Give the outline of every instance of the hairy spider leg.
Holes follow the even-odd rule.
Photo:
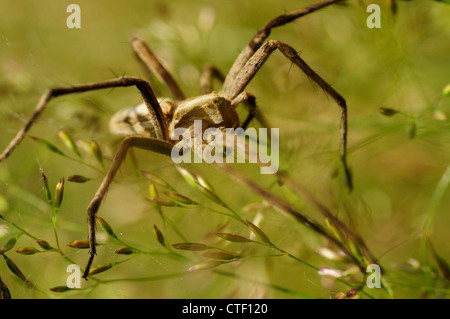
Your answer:
[[[344,170],[347,186],[352,191],[353,185],[351,173],[347,163],[347,108],[345,99],[329,84],[313,70],[307,64],[292,47],[278,40],[269,40],[262,45],[241,69],[234,79],[229,95],[232,100],[241,94],[245,88],[265,62],[276,49],[280,50],[285,56],[302,70],[306,75],[310,79],[320,86],[320,87],[327,95],[331,96],[341,109],[341,142],[340,157]]]

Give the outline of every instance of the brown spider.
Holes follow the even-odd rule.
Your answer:
[[[157,99],[148,82],[139,78],[125,76],[107,81],[64,87],[52,88],[42,95],[30,119],[0,155],[0,162],[5,160],[24,138],[27,132],[44,110],[51,99],[63,95],[117,87],[136,86],[143,98],[145,104],[118,112],[111,120],[112,131],[119,134],[127,135],[114,156],[111,166],[88,207],[88,224],[90,251],[90,257],[83,276],[87,277],[96,252],[95,225],[95,215],[130,147],[135,147],[169,155],[174,145],[171,135],[176,127],[192,128],[195,120],[201,120],[208,125],[202,129],[210,127],[227,128],[235,128],[239,126],[239,119],[235,109],[239,104],[244,103],[249,109],[249,114],[241,127],[245,129],[258,112],[254,96],[244,90],[254,76],[271,54],[278,48],[290,61],[296,65],[327,94],[332,97],[341,109],[341,148],[340,155],[348,187],[352,189],[352,179],[347,163],[347,111],[345,99],[314,71],[306,63],[291,46],[276,40],[265,41],[273,28],[281,26],[320,9],[344,0],[323,0],[305,8],[281,15],[269,21],[257,32],[237,58],[225,78],[215,67],[208,65],[203,71],[201,78],[201,91],[203,95],[186,99],[176,82],[143,41],[137,38],[132,39],[131,46],[142,62],[164,82],[170,90],[174,99]],[[212,83],[213,77],[223,81],[222,89],[217,93],[212,93]]]

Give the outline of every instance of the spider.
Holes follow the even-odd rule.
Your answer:
[[[24,138],[26,134],[53,98],[64,95],[110,88],[135,86],[141,93],[144,103],[138,106],[119,111],[111,120],[111,130],[115,133],[127,136],[117,150],[110,167],[87,209],[88,219],[89,259],[82,278],[87,278],[96,253],[95,216],[105,196],[129,149],[133,147],[144,149],[170,156],[174,143],[170,136],[176,127],[192,128],[195,120],[202,120],[207,123],[206,127],[231,128],[239,127],[239,119],[235,109],[240,104],[245,104],[250,111],[241,126],[244,130],[257,114],[257,107],[254,96],[244,90],[255,75],[272,53],[277,49],[294,64],[298,67],[327,94],[337,103],[341,110],[341,141],[340,158],[343,166],[348,187],[352,189],[352,179],[347,163],[347,109],[345,99],[313,70],[307,64],[292,47],[278,40],[266,40],[273,28],[287,24],[301,17],[344,0],[324,0],[301,9],[278,16],[266,23],[252,38],[236,59],[226,76],[222,76],[219,70],[210,64],[205,67],[200,78],[201,95],[187,99],[176,82],[143,40],[136,38],[131,39],[131,47],[141,61],[166,84],[174,99],[157,99],[149,83],[141,78],[125,76],[106,81],[49,89],[42,95],[32,115],[24,126],[0,155],[0,162],[5,160]],[[218,93],[212,92],[212,83],[214,78],[221,80],[224,84]]]

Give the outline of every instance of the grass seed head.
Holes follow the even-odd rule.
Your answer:
[[[123,255],[130,255],[136,252],[132,249],[128,247],[124,247],[122,248],[121,248],[115,251],[116,254]]]
[[[189,271],[194,271],[205,270],[209,269],[214,268],[221,265],[224,262],[220,261],[208,261],[210,262],[200,263],[190,267],[188,270]]]
[[[176,249],[182,250],[197,251],[201,251],[213,248],[213,247],[206,245],[198,243],[180,243],[176,244],[173,244],[172,247],[174,247]]]
[[[200,190],[206,197],[218,204],[222,206],[226,206],[226,204],[220,199],[218,195],[209,189],[202,186],[203,185],[197,184],[196,183],[196,188]]]
[[[194,188],[200,190],[206,197],[220,205],[224,206],[225,204],[214,191],[212,187],[207,181],[200,177],[200,178],[196,175],[190,172],[186,169],[179,166],[176,166],[177,169],[183,177],[188,183],[190,185]]]
[[[149,192],[150,198],[154,198],[159,197],[158,191],[157,190],[154,184],[152,183],[150,183],[149,186]]]
[[[71,290],[73,289],[66,286],[57,286],[49,289],[51,290],[51,291],[59,293],[66,292]]]
[[[31,284],[26,277],[21,271],[17,265],[8,257],[4,255],[3,254],[3,258],[5,259],[7,265],[11,272],[19,278],[30,287],[32,286]]]
[[[224,260],[232,260],[241,258],[241,256],[228,253],[224,252],[209,252],[202,254],[202,256],[213,259]]]
[[[65,181],[63,177],[58,183],[56,187],[55,195],[54,206],[55,208],[59,208],[61,206],[63,198],[64,191],[64,187]]]
[[[2,254],[8,251],[14,247],[17,241],[15,237],[12,237],[6,242],[0,251],[1,255]]]
[[[92,138],[90,147],[92,153],[98,162],[103,166],[104,164],[103,158],[103,154],[101,149],[98,143],[93,139]]]
[[[198,184],[199,184],[203,187],[214,193],[214,190],[211,184],[206,181],[203,177],[198,174],[195,174],[195,176],[197,180]]]
[[[91,269],[88,275],[89,276],[90,276],[101,273],[108,270],[113,267],[113,264],[111,263],[107,263],[109,264],[100,265]]]
[[[81,249],[85,249],[90,247],[89,245],[89,241],[85,240],[74,240],[68,244],[69,247]]]
[[[192,205],[197,205],[197,202],[196,202],[185,196],[175,192],[169,191],[164,191],[163,193],[171,199],[183,205],[194,206]]]
[[[81,158],[82,156],[76,144],[69,134],[64,131],[60,129],[58,129],[58,134],[60,138],[66,146],[68,148],[74,152],[77,156]]]
[[[70,182],[79,183],[84,183],[92,179],[89,178],[81,175],[72,175],[68,177],[68,181]]]
[[[197,180],[194,175],[184,168],[179,166],[175,166],[178,171],[186,181],[189,184],[193,187],[196,188],[197,182]]]
[[[231,234],[227,233],[217,233],[216,235],[226,240],[233,242],[242,243],[246,243],[251,242],[253,241],[245,237],[238,235]]]
[[[38,251],[38,250],[33,247],[20,247],[15,251],[18,253],[24,255],[32,255],[40,251]]]
[[[172,189],[173,189],[170,185],[170,184],[158,177],[148,172],[144,171],[140,171],[141,174],[148,179],[154,183],[155,183],[165,188]]]
[[[46,197],[49,204],[51,205],[53,204],[52,199],[51,191],[50,190],[48,180],[44,172],[41,172],[42,180]]]
[[[33,140],[39,143],[45,147],[52,152],[60,155],[65,156],[65,155],[61,150],[51,143],[45,140],[34,136],[30,136]]]
[[[262,241],[267,244],[271,244],[271,242],[270,240],[264,232],[258,227],[249,221],[247,220],[246,222],[251,231]]]
[[[51,246],[47,241],[43,240],[38,240],[36,241],[37,243],[42,249],[47,250],[52,250],[55,248],[51,247]]]
[[[337,239],[343,243],[346,243],[346,240],[344,236],[343,235],[331,221],[329,218],[325,218],[325,223],[327,227],[334,235]]]
[[[162,246],[166,246],[165,240],[163,235],[162,232],[158,229],[156,225],[154,225],[153,229],[155,236],[158,241]]]
[[[178,205],[174,202],[170,200],[164,198],[156,197],[148,197],[147,199],[152,202],[159,205],[164,206],[171,207],[176,206]]]
[[[399,113],[397,110],[391,108],[387,108],[381,107],[379,110],[382,115],[390,117],[395,115]]]
[[[118,238],[117,237],[114,232],[112,228],[103,218],[96,216],[96,220],[101,226],[106,233],[110,236],[114,238]]]

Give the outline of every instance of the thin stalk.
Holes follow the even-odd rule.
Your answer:
[[[433,282],[432,278],[430,261],[429,256],[429,238],[431,233],[431,229],[441,201],[450,183],[450,165],[449,165],[439,181],[437,185],[431,198],[429,207],[427,211],[427,216],[423,228],[423,251],[425,280],[427,285],[431,287]]]

